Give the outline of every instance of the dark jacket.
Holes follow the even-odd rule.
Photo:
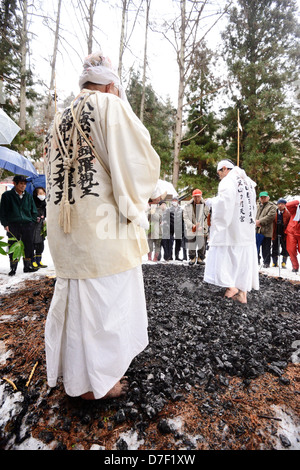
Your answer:
[[[41,235],[44,223],[46,222],[46,201],[40,201],[37,197],[33,196],[34,202],[37,209],[39,221],[37,221],[34,227],[33,242],[36,244],[41,243],[44,241],[45,237],[44,235]]]
[[[170,235],[177,239],[182,239],[184,235],[184,229],[183,212],[182,208],[179,206],[176,207],[172,206],[166,210],[169,212],[170,222]]]
[[[25,191],[23,196],[21,199],[13,187],[11,190],[4,192],[1,198],[0,207],[0,218],[1,224],[5,227],[15,223],[27,223],[36,222],[37,216],[37,211],[32,195]]]
[[[282,215],[282,219],[281,220],[278,216],[279,214],[278,209],[273,223],[273,233],[272,240],[276,240],[274,239],[278,236],[276,235],[284,236],[284,233],[287,226],[289,222],[291,215],[289,211],[285,208]]]

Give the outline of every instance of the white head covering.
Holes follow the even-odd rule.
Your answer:
[[[85,58],[83,65],[83,71],[79,79],[79,85],[81,90],[86,82],[94,83],[100,85],[107,85],[113,83],[119,90],[119,95],[122,100],[127,101],[126,95],[117,72],[113,66],[109,58],[103,56],[102,51],[97,52],[92,54]]]
[[[234,164],[228,160],[223,160],[219,162],[217,166],[217,171],[221,170],[224,166],[225,167],[229,169],[230,169],[234,168]]]

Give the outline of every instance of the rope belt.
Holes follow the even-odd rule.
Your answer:
[[[70,138],[67,146],[66,146],[62,135],[59,129],[59,125],[61,122],[61,113],[56,113],[54,120],[54,138],[56,138],[57,145],[60,152],[63,163],[64,176],[63,185],[63,192],[62,199],[60,203],[59,223],[65,233],[71,233],[71,211],[69,199],[69,173],[78,156],[78,144],[77,146],[78,133],[82,136],[85,141],[90,147],[94,155],[98,160],[106,172],[110,177],[110,173],[109,171],[89,139],[85,134],[82,129],[79,122],[81,113],[86,102],[92,94],[96,94],[98,92],[92,91],[86,95],[74,111],[74,100],[71,104],[71,111],[73,119],[73,123],[70,132]],[[71,159],[70,156],[70,152],[71,142],[73,151]]]

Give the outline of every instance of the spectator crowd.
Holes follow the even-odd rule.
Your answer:
[[[188,265],[203,264],[209,247],[209,236],[212,213],[206,202],[200,189],[194,189],[189,201],[183,201],[177,196],[169,200],[165,198],[149,200],[148,208],[146,213],[149,223],[147,235],[149,249],[148,261],[188,261]],[[279,259],[281,259],[280,267],[285,270],[289,256],[292,266],[292,272],[299,273],[299,262],[297,257],[300,249],[300,202],[296,199],[288,201],[282,197],[276,202],[272,202],[267,191],[263,191],[259,193],[256,217],[256,244],[259,265],[266,268],[279,266]],[[10,247],[17,240],[22,240],[25,247],[24,272],[32,272],[44,266],[41,259],[44,249],[46,218],[45,188],[38,187],[34,191],[32,196],[25,191],[26,183],[26,178],[18,175],[14,179],[14,188],[6,192],[2,198],[0,206],[1,223],[6,229]],[[10,270],[9,275],[15,275],[19,260],[14,260],[11,252],[10,257]]]
[[[207,205],[200,189],[194,189],[190,201],[183,201],[176,197],[169,201],[165,199],[158,202],[150,198],[147,213],[149,223],[148,238],[149,250],[148,261],[189,261],[189,265],[200,264],[204,263],[206,252],[209,248],[210,221],[212,216],[211,210]],[[289,256],[292,266],[292,272],[297,273],[299,269],[299,263],[297,257],[300,251],[300,202],[296,199],[288,201],[282,197],[276,202],[272,202],[267,191],[261,191],[257,202],[256,225],[256,245],[259,265],[266,268],[279,266],[279,257],[281,261],[280,267],[286,270],[287,260]]]

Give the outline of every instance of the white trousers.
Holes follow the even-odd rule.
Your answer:
[[[101,398],[118,382],[126,372],[133,358],[148,346],[147,317],[142,268],[138,267],[115,275],[95,279],[73,280],[58,278],[56,282],[54,294],[48,314],[45,329],[45,341],[48,385],[53,388],[57,383],[57,378],[62,377],[65,390],[69,396],[78,396],[90,391],[94,393],[95,398]]]
[[[259,275],[257,255],[256,245],[255,244],[248,246],[210,246],[207,253],[204,276],[204,281],[211,284],[217,285],[221,287],[235,287],[245,292],[253,289],[258,290],[259,288]]]

